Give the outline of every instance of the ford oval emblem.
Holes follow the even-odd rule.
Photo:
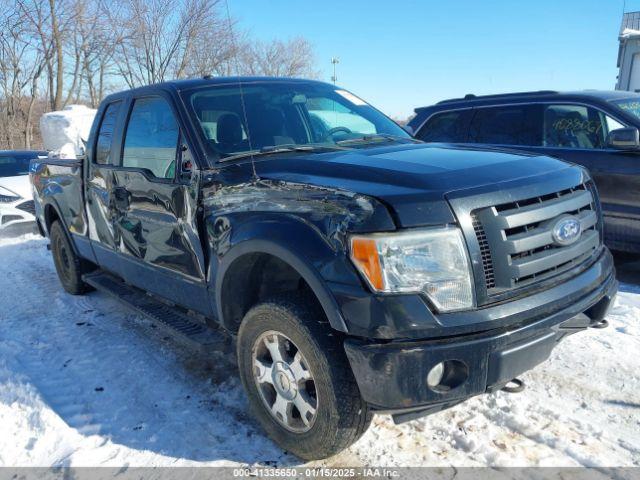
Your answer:
[[[566,216],[559,219],[554,225],[552,231],[552,235],[555,243],[561,246],[566,246],[572,244],[578,240],[581,234],[581,224],[579,220],[571,216]]]

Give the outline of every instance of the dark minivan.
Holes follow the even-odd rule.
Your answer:
[[[432,106],[415,109],[416,115],[409,123],[417,138],[426,142],[475,143],[519,149],[555,157],[587,167],[590,171],[599,190],[605,222],[605,242],[612,249],[640,254],[640,146],[638,130],[640,126],[640,94],[620,91],[593,91],[571,92],[538,91],[532,92],[482,96],[467,95],[463,98],[442,101]]]

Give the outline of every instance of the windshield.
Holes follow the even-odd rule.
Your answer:
[[[324,151],[328,149],[361,148],[369,145],[398,141],[403,142],[412,141],[411,137],[394,122],[359,98],[347,91],[327,85],[309,83],[274,82],[242,84],[242,92],[239,85],[215,85],[189,90],[183,93],[185,103],[197,121],[210,154],[216,159],[226,160],[243,153],[277,151],[289,149],[303,151]]]
[[[612,100],[611,102],[616,105],[627,113],[632,115],[639,119],[640,119],[640,96],[619,100]]]

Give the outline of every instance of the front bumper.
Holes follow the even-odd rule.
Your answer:
[[[617,284],[610,254],[605,250],[597,262],[575,278],[554,288],[565,300],[561,307],[554,301],[539,305],[525,298],[498,306],[504,315],[494,318],[495,328],[452,336],[437,337],[426,340],[388,341],[384,342],[352,338],[345,339],[345,349],[363,398],[374,410],[387,413],[419,412],[423,414],[449,407],[472,396],[499,389],[509,381],[547,359],[554,347],[566,336],[599,323],[604,317],[616,294]],[[427,375],[433,366],[442,361],[449,362],[456,374],[450,388],[428,388],[426,381]],[[586,292],[576,286],[591,281],[596,274],[604,275],[600,281]],[[485,324],[487,312],[477,311],[478,318]],[[505,326],[504,318],[517,318]],[[583,292],[579,298],[575,298],[575,291]]]

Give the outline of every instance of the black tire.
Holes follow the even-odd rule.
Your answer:
[[[316,460],[331,456],[345,449],[359,439],[369,426],[372,416],[361,396],[344,351],[342,343],[332,330],[316,300],[303,295],[282,295],[255,306],[244,316],[238,335],[238,359],[240,376],[247,394],[252,411],[267,433],[276,443],[286,450],[305,460]],[[254,343],[265,333],[270,331],[282,332],[302,354],[313,376],[318,399],[315,420],[307,432],[300,433],[287,430],[275,419],[267,408],[259,391],[254,377],[253,356]]]
[[[82,281],[82,275],[95,269],[94,265],[87,261],[78,257],[71,246],[68,238],[60,221],[54,221],[51,226],[50,233],[51,250],[56,270],[60,281],[64,289],[69,293],[75,295],[79,295],[91,290],[90,286]]]

